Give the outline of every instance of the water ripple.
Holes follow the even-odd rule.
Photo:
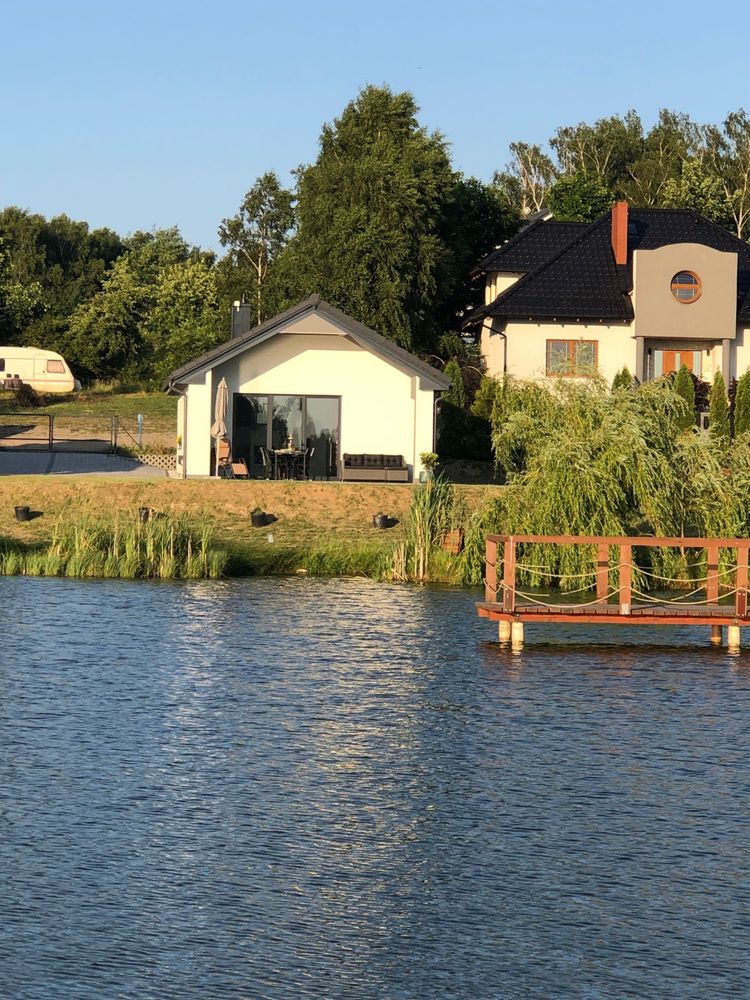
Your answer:
[[[492,627],[474,617],[471,593],[379,586],[365,581],[260,580],[167,585],[0,578],[6,641],[0,656],[0,993],[4,1000],[393,998],[397,1000],[546,1000],[550,998],[704,1000],[750,993],[750,891],[746,820],[750,773],[750,660],[713,651],[690,631],[663,630],[659,646],[634,628],[624,648],[614,628],[586,635],[570,628],[515,655],[491,643]]]

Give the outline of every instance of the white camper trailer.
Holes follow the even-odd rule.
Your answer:
[[[40,393],[68,393],[81,388],[80,383],[72,374],[70,368],[60,354],[32,347],[0,346],[0,384],[5,388],[17,388],[20,382],[27,384]]]

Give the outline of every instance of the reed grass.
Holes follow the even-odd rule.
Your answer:
[[[416,488],[404,528],[404,537],[396,546],[392,555],[390,575],[393,580],[423,582],[430,579],[450,582],[457,577],[458,561],[443,551],[441,543],[446,533],[462,526],[466,519],[466,510],[454,487],[440,475],[433,480]]]
[[[183,518],[162,517],[142,522],[134,512],[113,517],[79,514],[75,516],[68,510],[54,522],[51,540],[46,546],[25,546],[21,543],[5,541],[0,547],[0,575],[88,577],[136,579],[215,579],[225,574],[227,554],[213,547],[211,528],[206,524],[193,525]]]
[[[230,551],[227,572],[231,575],[292,575],[298,573],[323,577],[350,576],[360,576],[375,579],[383,579],[387,574],[390,561],[389,553],[381,544],[353,541],[334,540],[304,545],[275,544],[253,549],[234,549]]]

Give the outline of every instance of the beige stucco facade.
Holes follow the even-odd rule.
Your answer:
[[[736,334],[737,298],[737,254],[722,252],[701,244],[678,243],[651,250],[636,250],[633,254],[633,304],[635,315],[633,326],[635,336],[675,340],[711,340],[734,339]],[[671,291],[671,281],[676,274],[686,269],[700,276],[701,294],[695,302],[678,301]]]
[[[635,367],[636,341],[631,327],[626,324],[615,325],[576,323],[560,323],[524,321],[512,321],[505,324],[487,325],[482,329],[481,350],[487,364],[488,373],[498,378],[505,372],[517,378],[535,380],[546,379],[547,342],[553,340],[584,341],[596,343],[598,370],[609,381],[626,365],[633,372]]]
[[[184,395],[178,410],[178,465],[186,476],[208,476],[214,471],[211,465],[212,440],[210,434],[218,383],[224,378],[230,390],[226,426],[231,437],[236,394],[263,396],[333,397],[340,399],[339,455],[350,453],[403,455],[412,477],[421,471],[420,453],[434,451],[436,386],[427,375],[416,373],[356,341],[346,330],[313,308],[273,331],[271,336],[233,353],[229,344],[228,356],[218,360],[207,370],[193,376],[182,388]]]

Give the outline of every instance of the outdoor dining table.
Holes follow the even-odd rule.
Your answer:
[[[281,459],[284,470],[286,473],[285,479],[289,477],[289,472],[294,466],[295,460],[300,457],[304,456],[304,451],[294,448],[272,449],[274,461],[274,479],[279,479],[279,459]]]

